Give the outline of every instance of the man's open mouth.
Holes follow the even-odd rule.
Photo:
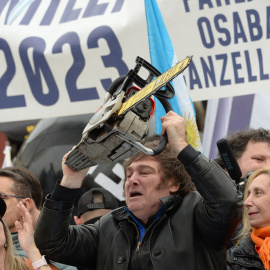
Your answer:
[[[142,194],[138,192],[131,192],[130,195],[130,197],[135,197],[143,195]]]

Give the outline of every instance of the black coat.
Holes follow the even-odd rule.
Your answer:
[[[160,217],[149,226],[142,240],[139,250],[137,250],[139,239],[137,227],[123,207],[115,210],[104,216],[93,225],[70,226],[69,222],[72,215],[72,208],[70,202],[54,201],[47,197],[35,231],[35,241],[42,254],[46,255],[50,258],[66,263],[98,270],[131,270],[135,269],[156,270],[173,269],[182,270],[226,270],[226,246],[241,219],[242,209],[242,194],[237,193],[236,187],[226,173],[215,163],[200,155],[187,169],[199,192],[191,192],[183,198],[176,196],[170,196],[162,199],[164,210]]]
[[[242,240],[238,246],[234,247],[233,247],[227,251],[227,269],[230,270],[263,270],[264,266],[261,260],[260,259],[258,254],[255,249],[255,246],[251,238],[247,237]]]

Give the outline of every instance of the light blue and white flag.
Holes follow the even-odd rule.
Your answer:
[[[162,73],[164,73],[178,62],[170,37],[168,33],[156,0],[145,0],[145,9],[147,24],[148,35],[151,64]],[[181,74],[175,78],[172,83],[175,90],[175,97],[169,100],[172,106],[173,111],[182,116],[185,120],[186,129],[188,142],[197,150],[202,151],[201,142],[196,122],[194,106],[189,94],[182,74]],[[160,135],[161,127],[160,117],[165,115],[165,110],[159,101],[155,98],[156,103],[155,116],[156,133]]]

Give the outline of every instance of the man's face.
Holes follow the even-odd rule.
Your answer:
[[[170,191],[174,191],[175,187],[172,187],[160,185],[161,181],[162,172],[161,171],[159,162],[152,157],[147,157],[142,160],[136,161],[131,164],[127,169],[126,174],[125,191],[126,203],[129,209],[136,217],[140,219],[145,223],[148,221],[148,218],[156,214],[161,207],[161,203],[160,198],[162,198],[170,195]]]
[[[21,219],[21,215],[17,206],[19,199],[14,197],[7,196],[3,196],[3,198],[7,206],[6,212],[3,218],[3,220],[6,224],[10,231],[11,232],[16,232],[15,222],[16,220],[20,221]],[[14,183],[14,181],[8,177],[0,176],[0,193],[11,195],[17,195],[12,191],[12,187]]]
[[[256,228],[260,228],[270,226],[270,210],[269,212],[270,206],[270,175],[263,174],[256,177],[252,182],[249,187],[248,192],[248,196],[244,203],[248,214],[251,226]]]
[[[238,163],[242,172],[242,177],[245,177],[248,172],[254,171],[264,166],[269,167],[270,167],[270,147],[268,143],[266,142],[257,142],[249,141],[247,145],[246,149],[242,156],[238,159],[237,160]]]

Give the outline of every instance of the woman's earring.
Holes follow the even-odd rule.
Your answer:
[[[7,248],[7,243],[6,244],[5,242],[4,247]]]

